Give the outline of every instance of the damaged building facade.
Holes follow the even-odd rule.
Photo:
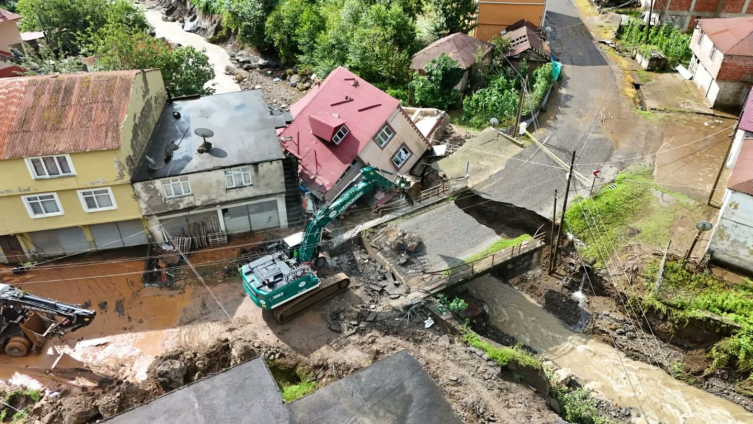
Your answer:
[[[292,123],[278,132],[280,143],[285,151],[299,159],[299,174],[304,183],[317,197],[329,200],[359,175],[360,168],[368,166],[406,175],[430,146],[429,142],[400,105],[399,101],[344,68],[340,67],[331,72],[321,84],[315,86],[300,100],[291,106]]]
[[[17,263],[55,256],[144,244],[149,242],[139,205],[129,182],[167,98],[160,70],[127,71],[7,78],[0,79],[0,208],[0,262]]]
[[[303,219],[294,158],[285,158],[277,140],[276,128],[285,127],[282,115],[272,115],[260,91],[246,91],[209,96],[175,99],[167,104],[151,137],[146,151],[132,180],[134,189],[143,215],[148,221],[156,242],[163,242],[175,237],[197,237],[199,232],[229,234],[272,229],[302,224]]]

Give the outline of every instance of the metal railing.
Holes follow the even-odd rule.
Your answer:
[[[517,256],[528,252],[538,248],[544,244],[544,234],[535,237],[522,243],[466,263],[442,270],[427,272],[423,273],[424,284],[425,290],[432,291],[438,289],[457,284],[469,279],[475,275],[481,274],[490,270],[496,266]]]
[[[418,204],[429,199],[459,190],[468,186],[468,177],[461,177],[459,178],[449,178],[434,186],[424,190],[422,190],[415,200]]]

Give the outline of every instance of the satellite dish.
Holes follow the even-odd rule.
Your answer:
[[[701,221],[696,224],[696,227],[698,230],[703,232],[708,231],[712,228],[713,224],[707,221]]]
[[[203,143],[198,147],[197,151],[200,153],[204,153],[209,152],[212,148],[212,143],[208,142],[206,139],[214,136],[214,132],[212,130],[205,128],[198,128],[194,130],[195,134],[203,138]]]

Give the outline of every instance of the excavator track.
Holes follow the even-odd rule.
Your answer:
[[[272,310],[275,319],[280,323],[286,323],[300,315],[312,306],[323,302],[347,290],[350,284],[350,279],[345,273],[338,273],[322,280],[321,285],[316,289],[279,307]]]

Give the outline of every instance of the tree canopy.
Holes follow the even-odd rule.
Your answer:
[[[476,25],[475,19],[477,14],[478,4],[476,0],[431,0],[431,5],[436,15],[436,19],[433,23],[433,32],[439,36],[442,36],[459,32],[466,33],[470,32]]]
[[[458,66],[458,62],[443,53],[427,64],[424,68],[424,76],[416,74],[411,84],[414,94],[415,104],[422,107],[431,107],[446,110],[451,108],[458,103],[460,93],[455,87],[461,80],[465,71]]]

